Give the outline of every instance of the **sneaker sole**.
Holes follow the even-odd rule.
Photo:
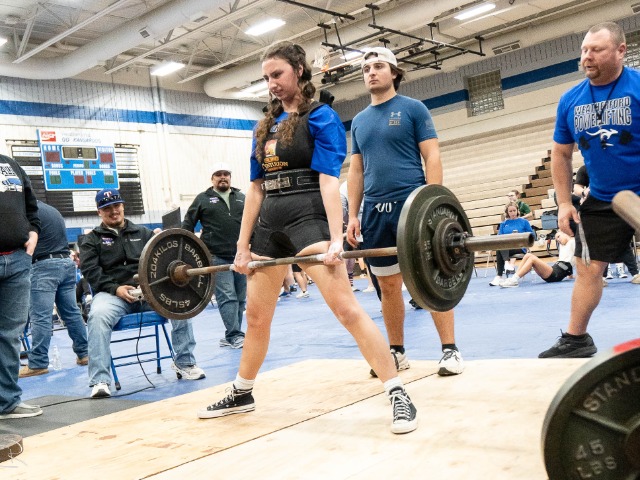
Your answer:
[[[441,367],[437,372],[439,376],[452,376],[461,374],[464,370],[464,368],[462,368],[458,371],[454,371],[450,370],[445,367]]]
[[[410,364],[405,365],[407,366],[401,366],[397,368],[398,373],[400,371],[407,370],[410,368]],[[377,375],[373,369],[371,369],[370,372],[371,377],[378,378]]]
[[[92,395],[91,398],[99,399],[100,398],[107,398],[111,397],[111,394],[106,392],[99,392],[95,395]]]
[[[26,413],[14,414],[12,413],[0,415],[0,419],[11,419],[24,418],[28,418],[38,416],[43,414],[42,410],[39,411],[34,413]]]
[[[198,412],[198,418],[202,419],[217,418],[235,414],[244,413],[250,412],[255,410],[255,403],[246,406],[231,408],[223,410],[210,411],[204,410]]]
[[[594,345],[594,347],[586,347],[569,352],[569,353],[552,356],[542,357],[538,357],[541,358],[588,358],[592,356],[597,353],[597,349]]]
[[[409,433],[417,429],[418,425],[418,421],[417,418],[412,421],[404,423],[396,424],[391,424],[391,432],[395,434],[402,434]]]

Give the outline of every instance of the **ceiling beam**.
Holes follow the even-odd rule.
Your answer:
[[[131,1],[132,0],[119,0],[84,21],[77,24],[71,28],[54,37],[34,48],[25,54],[23,55],[19,55],[13,63],[20,63],[25,60],[54,44],[73,33],[83,28]],[[25,50],[22,47],[21,50]]]

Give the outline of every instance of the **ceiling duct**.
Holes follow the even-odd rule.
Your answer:
[[[31,58],[18,64],[11,63],[16,59],[6,55],[0,56],[0,76],[47,80],[73,77],[97,65],[104,63],[109,59],[139,45],[144,31],[150,35],[163,35],[179,25],[189,22],[194,15],[199,16],[204,11],[209,11],[225,7],[227,2],[223,0],[174,0],[159,7],[138,18],[133,19],[108,33],[68,54],[51,58]]]
[[[519,41],[515,41],[504,45],[493,47],[492,50],[495,55],[499,55],[507,53],[511,51],[516,50],[521,48],[521,45]]]

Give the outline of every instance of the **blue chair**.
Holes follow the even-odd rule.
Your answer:
[[[119,367],[154,361],[156,362],[157,369],[157,373],[160,374],[162,370],[160,360],[168,358],[174,358],[174,354],[171,342],[168,334],[166,328],[167,319],[155,312],[147,311],[147,312],[124,315],[113,328],[114,332],[118,331],[135,330],[139,332],[141,328],[150,327],[154,327],[154,332],[146,335],[138,334],[128,337],[112,339],[111,344],[130,341],[137,341],[144,338],[155,338],[155,350],[151,350],[124,355],[116,356],[111,358],[111,368],[115,383],[116,390],[120,390],[121,386],[117,375],[116,368]],[[169,350],[169,355],[162,355],[160,349],[160,340],[159,329],[161,328]],[[133,357],[136,360],[116,364],[115,361]]]
[[[22,344],[22,349],[20,353],[20,358],[26,358],[31,349],[29,337],[31,335],[30,328],[30,319],[27,319],[23,332],[20,336],[21,346]]]

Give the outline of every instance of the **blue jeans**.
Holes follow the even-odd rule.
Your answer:
[[[246,276],[232,271],[225,271],[215,273],[215,294],[217,305],[225,327],[225,339],[230,342],[239,337],[243,339],[245,335],[241,330],[241,326],[246,303],[246,299],[247,283]],[[218,265],[229,264],[233,260],[225,260],[214,255],[212,258],[212,265]]]
[[[26,325],[30,300],[30,281],[31,257],[22,248],[11,254],[0,256],[0,413],[10,413],[21,401],[22,390],[18,384],[20,364],[20,336]]]
[[[87,331],[79,308],[76,302],[76,265],[70,258],[41,260],[33,264],[31,271],[31,302],[29,310],[29,315],[31,323],[32,349],[28,356],[28,361],[30,369],[43,369],[48,367],[49,361],[48,353],[52,334],[52,315],[54,301],[59,315],[67,327],[67,332],[73,343],[72,348],[78,358],[87,357],[88,353]]]
[[[113,328],[123,315],[152,310],[146,302],[136,302],[131,304],[114,295],[104,292],[100,292],[94,296],[88,319],[89,361],[88,370],[90,386],[100,383],[111,384],[111,373],[110,369],[111,359],[110,342]],[[171,320],[172,327],[171,336],[175,357],[174,361],[177,366],[182,367],[192,366],[196,364],[193,352],[196,345],[191,320]]]

